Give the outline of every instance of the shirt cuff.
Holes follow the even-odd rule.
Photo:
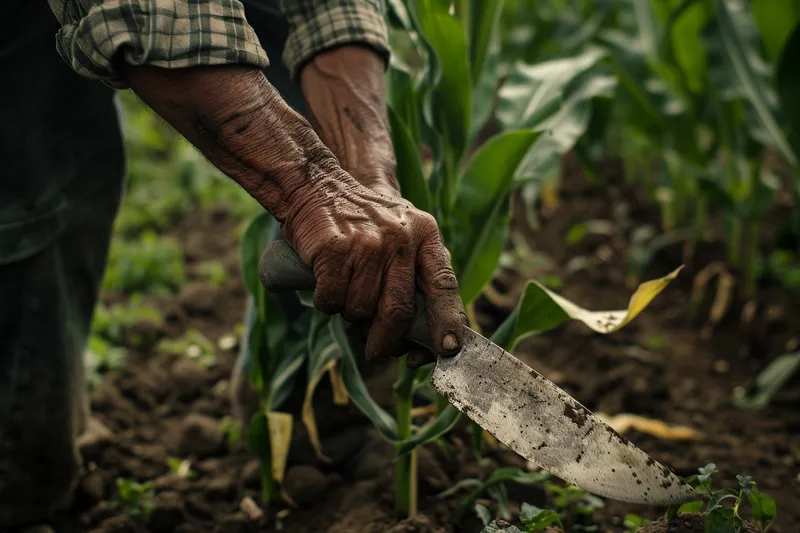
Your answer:
[[[254,31],[245,19],[243,5],[237,0],[225,0],[213,2],[190,2],[175,0],[144,1],[118,0],[107,0],[101,3],[92,2],[82,8],[71,9],[63,14],[62,27],[56,35],[56,48],[63,59],[78,73],[86,77],[99,80],[112,87],[126,89],[118,69],[119,53],[130,65],[149,65],[166,68],[182,68],[196,66],[235,64],[251,65],[262,69],[269,65],[269,60]],[[85,3],[78,0],[72,4]]]
[[[291,28],[283,51],[283,59],[293,78],[297,78],[304,65],[316,55],[328,49],[347,44],[363,44],[370,47],[383,58],[387,66],[390,55],[387,26],[383,14],[379,9],[374,9],[365,4],[330,7],[324,4],[316,9],[312,17],[301,21],[289,20]]]

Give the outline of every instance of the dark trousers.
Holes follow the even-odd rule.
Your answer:
[[[44,0],[6,0],[0,30],[0,528],[41,519],[50,511],[66,503],[76,480],[80,459],[75,443],[85,424],[88,408],[82,358],[105,267],[113,223],[122,197],[126,173],[124,148],[120,131],[120,115],[114,90],[75,74],[57,54],[54,37],[59,24]],[[264,72],[294,108],[305,114],[304,100],[298,83],[292,80],[280,59],[287,28],[268,3],[261,0],[256,7],[248,6],[248,16],[273,64]],[[236,369],[247,370],[247,361],[241,361]]]

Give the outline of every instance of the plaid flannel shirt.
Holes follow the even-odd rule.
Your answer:
[[[263,68],[269,65],[269,60],[254,31],[245,18],[243,4],[238,0],[47,0],[62,26],[56,36],[56,46],[59,53],[76,72],[118,88],[126,88],[116,67],[116,56],[122,53],[126,62],[135,65],[150,65],[167,68],[178,68],[204,65],[243,64]],[[304,63],[320,52],[333,46],[350,43],[365,43],[384,56],[389,54],[387,31],[384,16],[384,0],[280,0],[280,10],[290,25],[283,60],[295,77]]]

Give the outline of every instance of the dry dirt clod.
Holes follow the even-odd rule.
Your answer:
[[[84,432],[78,437],[77,441],[78,449],[83,457],[94,457],[105,447],[113,443],[114,437],[110,429],[103,424],[100,420],[94,417],[89,417]]]
[[[330,484],[329,480],[326,475],[313,466],[297,465],[289,468],[284,476],[283,487],[289,497],[301,507],[311,504],[319,500]]]
[[[137,533],[140,531],[135,521],[129,515],[122,514],[107,519],[95,530],[91,533]]]
[[[199,457],[205,457],[217,454],[223,450],[224,446],[224,436],[216,420],[210,417],[195,413],[187,415],[183,422],[180,446],[182,451],[186,455],[195,455]]]
[[[181,494],[171,491],[167,491],[157,495],[155,500],[152,512],[148,519],[148,528],[154,533],[173,533],[180,524],[184,522],[185,516]]]
[[[178,295],[178,300],[189,315],[201,315],[212,314],[215,307],[218,290],[204,281],[193,281],[188,283],[183,287]]]

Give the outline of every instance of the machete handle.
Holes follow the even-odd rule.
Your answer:
[[[279,293],[295,291],[313,291],[316,283],[312,268],[304,263],[293,248],[284,239],[278,239],[269,244],[261,255],[259,267],[259,273],[261,282],[268,292]],[[405,338],[430,350],[435,354],[436,351],[430,337],[424,296],[418,289],[415,296],[415,316]]]

